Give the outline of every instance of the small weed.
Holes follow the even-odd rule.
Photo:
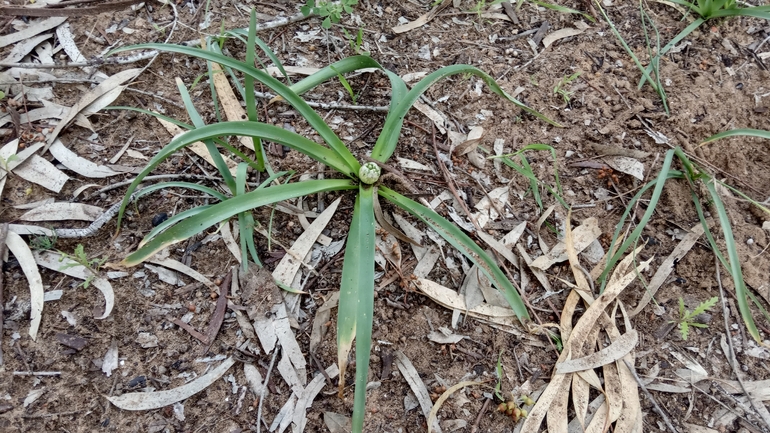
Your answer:
[[[37,235],[32,237],[30,241],[30,247],[35,250],[41,251],[52,250],[55,246],[58,239],[55,234],[51,236],[43,235]]]
[[[358,4],[358,0],[321,1],[317,2],[314,0],[307,0],[306,4],[301,8],[301,12],[306,16],[314,14],[324,18],[322,25],[323,28],[328,29],[334,24],[339,23],[343,12],[351,14],[354,6]]]
[[[360,55],[371,55],[368,51],[363,51],[363,29],[359,28],[356,36],[355,37],[346,29],[342,27],[342,30],[348,40],[349,45],[351,49],[355,54]]]
[[[569,84],[580,76],[582,72],[577,72],[567,76],[563,77],[557,84],[554,88],[553,95],[560,95],[564,100],[568,105],[573,94],[574,93],[564,88]]]
[[[679,297],[679,316],[678,320],[669,322],[672,323],[677,323],[679,329],[683,340],[687,340],[690,327],[707,328],[707,324],[700,323],[695,321],[695,318],[699,315],[709,310],[717,303],[719,298],[715,296],[707,300],[702,302],[692,311],[686,310],[683,299]]]
[[[90,275],[86,279],[81,285],[83,288],[88,288],[90,284],[97,275],[102,265],[106,262],[107,258],[94,258],[90,259],[84,249],[83,244],[78,244],[72,254],[65,253],[60,251],[62,256],[60,261],[62,261],[66,258],[73,262],[65,264],[58,270],[62,270],[77,266],[82,266],[86,268],[90,271]]]

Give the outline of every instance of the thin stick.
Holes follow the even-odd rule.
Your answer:
[[[770,428],[770,415],[764,405],[760,410],[755,403],[755,399],[751,397],[745,386],[738,367],[738,363],[736,358],[732,340],[730,333],[730,325],[728,317],[728,311],[724,291],[721,280],[720,264],[715,253],[716,277],[722,302],[724,323],[729,349],[729,357],[728,362],[733,370],[739,384],[755,413],[756,417],[764,422],[766,428]]]
[[[6,250],[6,238],[7,238],[9,223],[0,224],[0,366],[4,364],[3,359],[2,344],[3,326],[3,299],[4,275],[2,271],[2,266]]]
[[[60,64],[19,63],[5,62],[0,62],[0,67],[7,68],[55,69],[64,68],[77,68],[93,66],[100,66],[104,64],[126,64],[153,58],[158,54],[158,50],[151,50],[128,56],[119,56],[87,62],[83,62]],[[305,16],[301,12],[292,16],[279,18],[275,20],[258,24],[257,31],[262,31],[276,28],[291,24],[308,18],[313,15]],[[194,47],[200,46],[200,38],[182,42],[179,44]]]
[[[451,192],[458,203],[471,221],[476,230],[483,231],[475,218],[471,213],[465,202],[463,201],[454,185],[451,175],[441,159],[440,156],[436,141],[435,132],[435,126],[432,122],[432,142],[437,162],[440,169]]]
[[[475,433],[477,432],[479,428],[478,426],[484,413],[485,413],[492,400],[487,398],[484,404],[478,414],[472,426],[470,431],[471,433]]]
[[[627,360],[623,360],[629,370],[640,388],[644,392],[648,399],[652,404],[654,409],[661,417],[669,430],[673,432],[678,433],[680,430],[675,429],[672,424],[669,418],[663,410],[659,406],[654,398],[644,385],[638,376],[634,367]]]
[[[261,417],[264,398],[265,391],[269,382],[270,378],[278,353],[280,349],[280,346],[277,346],[274,352],[265,377],[264,385],[260,393],[260,397],[259,402],[257,416],[257,433],[260,433],[261,429]]]

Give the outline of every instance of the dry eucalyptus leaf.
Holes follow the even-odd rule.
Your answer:
[[[19,218],[25,221],[63,221],[67,220],[92,221],[96,220],[104,211],[100,207],[79,203],[58,202],[39,206],[23,214]]]
[[[158,409],[186,399],[208,387],[223,376],[236,361],[230,356],[221,364],[204,375],[186,384],[167,391],[129,393],[114,397],[105,397],[117,407],[121,409],[134,411]]]
[[[44,302],[44,290],[40,274],[32,252],[24,240],[16,233],[10,231],[7,233],[6,244],[10,251],[16,258],[29,284],[31,308],[30,311],[30,324],[29,335],[35,341],[42,317],[43,306]]]

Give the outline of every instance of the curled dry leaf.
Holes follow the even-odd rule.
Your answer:
[[[106,397],[112,404],[121,409],[134,411],[158,409],[186,399],[208,387],[224,375],[235,362],[233,358],[229,357],[218,366],[202,376],[186,384],[170,390],[153,392],[143,392],[129,393],[114,397]]]
[[[604,161],[615,170],[632,176],[644,182],[644,165],[636,159],[623,156],[615,156],[604,158]]]
[[[92,272],[83,266],[65,257],[60,254],[49,251],[41,252],[33,252],[35,262],[40,266],[77,278],[84,280],[93,277],[90,284],[95,287],[103,294],[105,301],[104,313],[100,316],[94,318],[98,319],[104,319],[109,316],[114,306],[114,292],[111,284],[105,279],[98,276],[94,276]],[[65,266],[72,265],[69,267]]]
[[[39,272],[33,255],[29,247],[19,235],[11,231],[7,232],[6,244],[11,252],[16,258],[29,284],[31,305],[30,318],[31,322],[29,332],[30,337],[35,341],[42,317],[43,306],[44,302],[44,290],[41,277]]]
[[[79,156],[66,147],[60,140],[56,140],[50,147],[51,154],[63,165],[69,169],[85,177],[92,178],[104,178],[121,174],[121,173],[113,170],[108,167],[94,163],[86,159]]]

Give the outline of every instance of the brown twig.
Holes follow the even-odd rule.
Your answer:
[[[643,383],[637,374],[633,365],[631,365],[627,360],[623,360],[629,370],[636,381],[639,387],[644,393],[653,406],[654,411],[659,414],[670,431],[677,433],[680,431],[675,429],[666,413],[659,406],[654,398],[644,385]]]
[[[206,353],[216,337],[220,329],[223,322],[227,306],[227,298],[233,275],[233,270],[231,270],[224,279],[220,287],[219,295],[214,313],[211,318],[205,334],[207,339],[207,343],[201,353]]]
[[[475,420],[473,425],[471,426],[470,433],[474,433],[478,432],[479,428],[478,426],[484,413],[485,413],[491,403],[492,399],[486,399],[485,403],[484,404],[478,414]]]

